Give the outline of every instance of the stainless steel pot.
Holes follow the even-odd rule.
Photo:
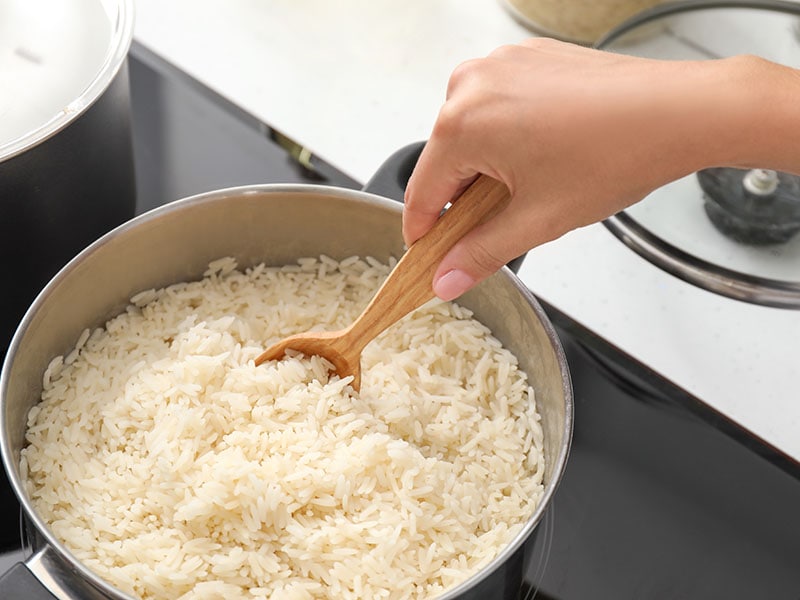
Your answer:
[[[0,75],[0,253],[7,258],[3,273],[16,292],[0,294],[0,353],[4,353],[16,327],[30,303],[48,280],[86,245],[135,215],[136,201],[130,113],[127,55],[133,32],[133,0],[70,0],[59,3],[45,0],[0,0],[0,54],[3,66]]]
[[[95,575],[71,554],[40,518],[26,494],[18,468],[29,409],[39,401],[43,373],[52,357],[69,351],[84,327],[97,327],[122,310],[136,291],[200,278],[209,261],[230,254],[244,266],[263,261],[271,265],[291,264],[299,257],[326,254],[338,259],[353,255],[370,255],[384,261],[402,253],[401,206],[397,202],[365,192],[308,185],[265,185],[215,191],[174,202],[129,221],[89,246],[55,276],[32,304],[13,339],[0,376],[0,439],[3,461],[26,518],[34,530],[34,553],[25,564],[20,563],[0,581],[0,597],[10,597],[24,585],[28,598],[45,598],[43,587],[64,598],[130,598]],[[557,486],[567,458],[571,438],[573,402],[567,363],[552,325],[531,293],[507,267],[460,299],[518,358],[534,385],[544,426],[547,461],[543,501],[510,545],[492,563],[442,598],[491,598],[516,597],[520,589],[525,542],[531,537]]]

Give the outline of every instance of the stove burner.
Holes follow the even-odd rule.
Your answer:
[[[719,231],[737,242],[753,245],[781,244],[790,240],[800,229],[800,177],[785,173],[761,169],[747,170],[728,168],[710,168],[698,172],[697,176],[704,195],[704,206],[707,215]]]

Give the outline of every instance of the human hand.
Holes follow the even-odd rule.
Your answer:
[[[752,77],[767,62],[752,57],[705,61],[662,61],[614,54],[541,38],[513,46],[503,46],[485,58],[462,63],[451,75],[444,104],[406,190],[403,224],[404,241],[410,245],[428,230],[447,203],[455,198],[482,172],[506,184],[513,198],[504,212],[467,234],[442,261],[434,277],[434,291],[441,299],[453,299],[515,257],[574,228],[596,222],[643,198],[652,190],[696,170],[712,166],[744,166],[750,154],[742,154],[737,139],[748,132],[741,122],[751,119],[764,97],[753,92]],[[760,157],[757,140],[751,139],[751,152]]]

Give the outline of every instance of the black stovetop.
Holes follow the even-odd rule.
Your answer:
[[[605,599],[800,599],[800,464],[768,446],[553,308],[545,306],[565,345],[575,392],[575,428],[570,459],[555,499],[539,527],[528,561],[528,580],[519,597],[560,600]],[[359,189],[361,184],[306,152],[299,163],[300,148],[273,128],[261,123],[135,44],[130,62],[139,212],[191,194],[236,185],[273,182],[312,182]],[[4,480],[0,479],[0,548],[8,552],[20,549],[18,507]]]

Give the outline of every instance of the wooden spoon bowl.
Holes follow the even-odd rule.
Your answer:
[[[505,185],[485,175],[480,175],[442,215],[428,232],[408,249],[358,318],[347,328],[332,332],[308,332],[290,336],[271,346],[256,358],[255,365],[282,358],[290,348],[307,356],[318,355],[328,360],[340,378],[353,376],[352,386],[356,391],[360,390],[361,375],[360,362],[361,354],[366,345],[387,328],[434,297],[432,285],[434,274],[440,262],[449,251],[465,234],[503,210],[510,200],[510,194]]]

